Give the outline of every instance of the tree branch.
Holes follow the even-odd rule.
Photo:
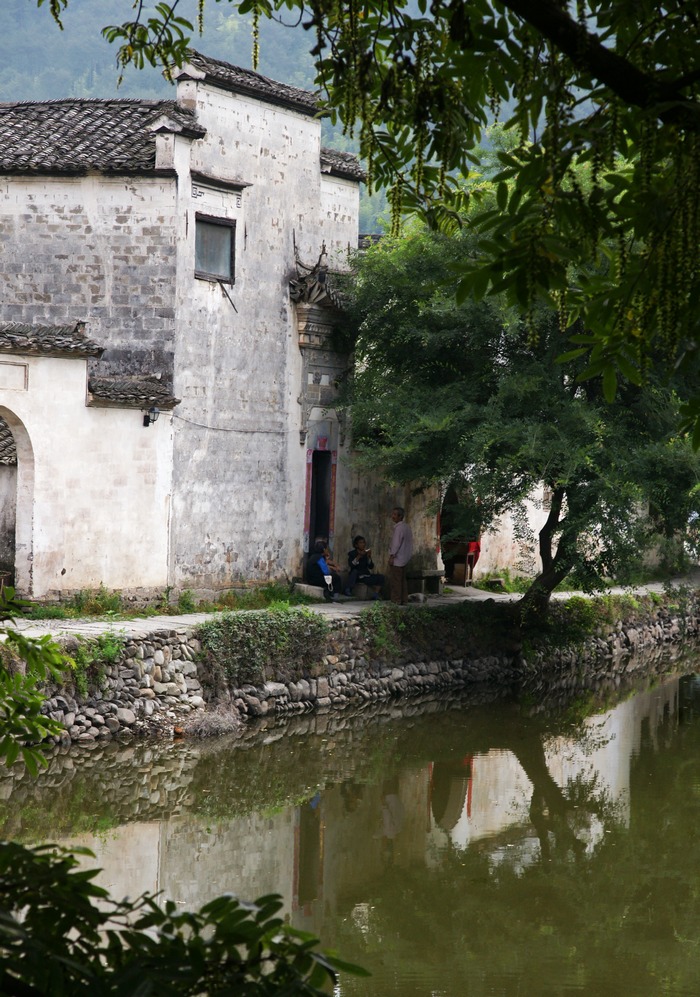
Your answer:
[[[696,74],[688,74],[679,81],[664,82],[640,69],[628,60],[605,46],[597,36],[572,19],[565,10],[552,0],[501,0],[502,4],[552,43],[557,49],[570,58],[574,65],[587,70],[592,76],[611,90],[627,104],[649,110],[658,104],[676,101],[684,103],[683,107],[667,108],[658,112],[658,116],[664,123],[681,125],[692,130],[700,129],[700,106],[682,93],[680,84],[686,87]]]

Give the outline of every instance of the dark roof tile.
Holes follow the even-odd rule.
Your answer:
[[[0,323],[0,353],[60,357],[101,357],[104,348],[87,338],[84,333],[84,323],[80,322],[69,325],[34,325],[18,323]]]
[[[319,101],[317,95],[308,91],[272,80],[253,71],[234,66],[228,63],[208,57],[191,49],[181,70],[174,70],[173,76],[177,78],[188,75],[196,79],[201,79],[203,74],[204,80],[223,89],[252,96],[264,102],[286,107],[311,115],[317,114],[319,110]],[[195,73],[188,72],[188,67],[194,67]]]
[[[336,176],[359,181],[364,180],[366,175],[357,158],[354,154],[334,150],[322,147],[320,157],[321,171]]]
[[[93,171],[111,174],[144,174],[155,172],[155,134],[159,131],[172,131],[193,138],[203,137],[206,131],[198,124],[194,113],[171,100],[61,99],[43,102],[0,103],[0,173],[40,175],[64,174],[77,175]],[[278,82],[251,71],[191,51],[184,66],[175,75],[206,81],[229,91],[249,95],[259,100],[312,115],[319,112],[319,101],[314,93]],[[321,152],[321,168],[325,173],[355,180],[364,180],[364,174],[356,156],[324,148]]]
[[[93,406],[107,407],[118,406],[146,409],[153,405],[161,409],[169,410],[179,403],[180,399],[176,398],[160,380],[154,377],[136,375],[128,377],[122,376],[90,376],[88,384],[89,398],[88,405]]]
[[[155,170],[155,139],[153,127],[160,119],[164,119],[161,127],[194,137],[200,137],[205,134],[192,113],[178,106],[175,101],[65,99],[45,102],[0,103],[0,173],[52,174],[57,173],[81,174],[90,171],[114,173],[147,173]]]

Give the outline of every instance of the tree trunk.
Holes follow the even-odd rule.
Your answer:
[[[539,551],[542,564],[542,571],[534,580],[518,604],[522,625],[527,628],[539,625],[546,617],[551,595],[554,589],[567,575],[573,565],[572,551],[576,538],[568,534],[566,528],[566,518],[560,519],[566,491],[561,487],[554,490],[549,515],[539,535]],[[555,555],[553,551],[554,537],[557,533],[561,534]]]

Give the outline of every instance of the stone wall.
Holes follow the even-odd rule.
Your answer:
[[[162,631],[144,637],[136,635],[126,638],[120,658],[113,664],[95,664],[92,669],[90,693],[82,696],[74,684],[51,690],[44,709],[52,718],[64,724],[66,732],[61,741],[93,742],[97,740],[108,740],[117,735],[129,736],[139,733],[166,733],[170,736],[188,714],[205,706],[195,660],[201,649],[199,642],[186,630]],[[69,655],[75,647],[75,639],[71,638],[62,645]]]
[[[372,656],[368,638],[358,619],[333,619],[322,659],[300,679],[281,681],[278,675],[262,684],[228,688],[219,675],[201,660],[201,645],[192,629],[166,630],[145,636],[134,635],[126,638],[120,660],[99,670],[94,689],[81,698],[74,687],[53,691],[44,708],[67,727],[62,741],[92,742],[118,736],[207,732],[207,719],[223,711],[226,722],[212,725],[208,731],[231,730],[253,718],[320,711],[339,711],[367,703],[483,686],[500,690],[519,688],[541,703],[553,695],[574,694],[592,680],[607,676],[617,683],[636,666],[631,656],[642,649],[689,646],[700,632],[699,600],[692,598],[679,610],[657,609],[644,623],[618,624],[608,632],[574,647],[531,653],[509,652],[466,658],[449,634],[436,633],[430,653],[385,657]],[[668,657],[651,658],[650,668],[668,670]],[[678,669],[685,667],[675,653]]]
[[[99,369],[103,372],[162,374],[167,381],[173,377],[173,324],[176,278],[177,185],[174,178],[138,178],[138,193],[132,177],[91,177],[13,177],[0,183],[0,243],[4,249],[0,257],[0,320],[8,322],[57,325],[86,321],[91,339],[108,348]]]

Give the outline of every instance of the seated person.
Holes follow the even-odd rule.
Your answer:
[[[323,539],[315,542],[313,551],[308,560],[306,572],[308,584],[324,588],[324,598],[329,601],[337,601],[342,588],[342,582],[338,566],[331,558],[330,551]],[[330,576],[332,580],[330,586],[326,581],[326,576]]]
[[[375,590],[372,599],[379,599],[385,580],[384,575],[373,573],[374,563],[371,557],[371,550],[367,548],[365,538],[358,534],[353,540],[353,550],[348,553],[348,563],[350,571],[345,595],[351,595],[353,587],[360,582]]]

